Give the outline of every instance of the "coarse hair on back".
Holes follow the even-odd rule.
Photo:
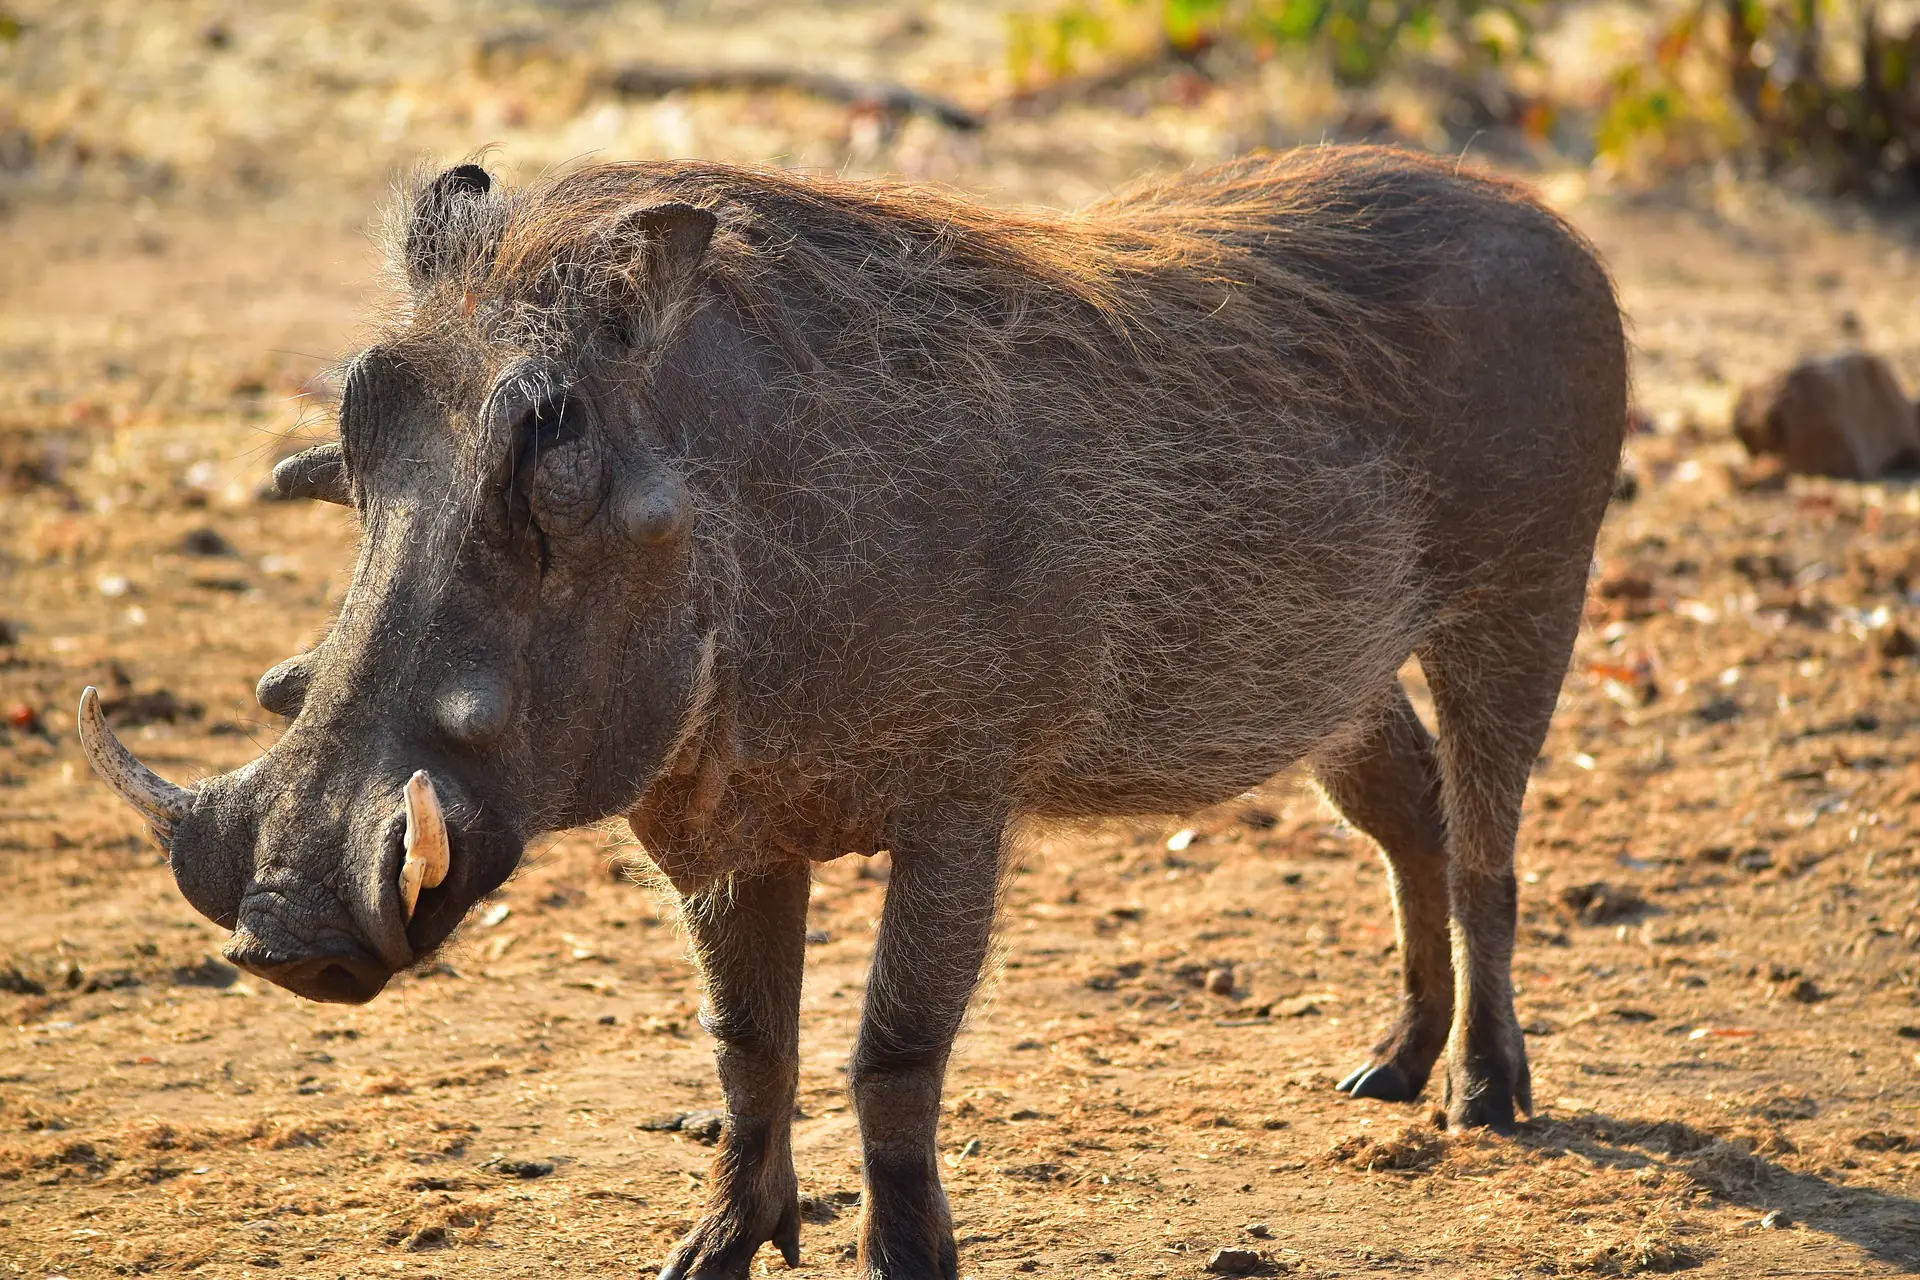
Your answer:
[[[1386,149],[1313,149],[1245,157],[1202,171],[1142,182],[1073,214],[995,208],[931,186],[807,175],[780,169],[688,160],[596,165],[469,200],[447,228],[446,270],[428,282],[416,279],[387,329],[414,350],[471,344],[430,342],[479,321],[488,346],[570,352],[596,323],[615,314],[643,353],[669,343],[704,292],[651,289],[644,241],[628,214],[666,201],[711,210],[719,224],[698,271],[705,295],[721,297],[790,363],[797,389],[829,393],[842,413],[901,404],[901,384],[925,385],[928,366],[939,368],[940,398],[1003,411],[1064,366],[1098,371],[1140,391],[1225,413],[1346,414],[1401,405],[1445,319],[1413,304],[1420,283],[1449,253],[1431,218],[1403,216],[1431,196],[1444,170],[1434,161]],[[408,220],[419,188],[387,220],[396,269],[404,276]],[[1507,201],[1526,202],[1516,189],[1484,183]]]

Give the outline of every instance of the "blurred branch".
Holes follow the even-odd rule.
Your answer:
[[[614,92],[631,97],[659,97],[675,92],[710,89],[791,90],[828,100],[898,115],[919,114],[956,130],[973,131],[983,127],[981,115],[950,101],[900,85],[850,79],[826,73],[777,66],[681,67],[647,63],[633,63],[609,69],[605,81]]]
[[[996,105],[996,111],[1004,110],[1016,114],[1046,114],[1089,97],[1122,89],[1143,78],[1182,66],[1203,73],[1198,56],[1206,48],[1182,48],[1168,39],[1141,53],[1096,70],[1075,74],[1069,74],[1017,89]]]

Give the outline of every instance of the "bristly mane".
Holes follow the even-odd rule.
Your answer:
[[[889,401],[888,384],[924,378],[919,359],[939,364],[944,393],[1005,410],[1046,366],[1092,363],[1155,384],[1140,389],[1232,412],[1388,408],[1404,397],[1411,349],[1427,348],[1445,320],[1404,306],[1414,286],[1448,255],[1428,220],[1396,216],[1421,199],[1417,189],[1382,199],[1368,169],[1391,162],[1403,172],[1409,157],[1384,150],[1332,163],[1329,151],[1246,157],[1199,174],[1145,182],[1070,216],[990,208],[935,188],[807,176],[776,169],[677,161],[597,166],[488,196],[465,212],[452,269],[408,305],[405,328],[416,339],[487,307],[495,341],[552,347],[584,305],[649,307],[636,244],[617,233],[621,214],[672,199],[713,210],[720,224],[700,274],[791,361],[797,374],[834,367],[869,386],[836,380],[835,397]],[[658,340],[672,333],[685,309],[676,307],[641,317]]]

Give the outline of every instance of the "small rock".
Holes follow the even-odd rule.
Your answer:
[[[496,1172],[524,1180],[532,1180],[547,1176],[554,1172],[555,1166],[552,1161],[501,1159],[491,1162],[491,1166]]]
[[[239,980],[240,972],[236,967],[208,955],[195,965],[178,967],[173,971],[172,980],[175,985],[223,989],[231,987]]]
[[[1595,602],[1589,611],[1595,622],[1633,621],[1650,616],[1655,612],[1656,585],[1651,575],[1630,566],[1616,564],[1608,567],[1593,587]]]
[[[1893,660],[1911,657],[1920,652],[1920,645],[1909,631],[1896,623],[1881,629],[1875,633],[1876,650],[1882,658]]]
[[[1817,1003],[1827,998],[1818,986],[1812,979],[1803,978],[1794,985],[1789,994],[1796,1002],[1808,1004]]]
[[[1269,1016],[1279,1018],[1292,1018],[1317,1015],[1321,1012],[1317,997],[1309,995],[1275,1002],[1270,1008]]]
[[[0,970],[0,990],[24,996],[38,996],[46,994],[46,987],[41,983],[27,976],[14,964]]]
[[[838,1219],[845,1208],[859,1204],[860,1192],[837,1191],[825,1194],[805,1194],[799,1198],[799,1212],[804,1221],[817,1225],[823,1225]]]
[[[202,557],[231,557],[239,554],[233,544],[218,531],[210,527],[199,527],[187,533],[180,542],[179,549],[183,554]]]
[[[1856,352],[1824,360],[1806,362],[1742,392],[1734,412],[1734,432],[1752,456],[1779,456],[1794,473],[1863,480],[1876,478],[1901,462],[1920,459],[1920,421],[1888,365],[1877,356]]]
[[[1207,1272],[1220,1275],[1241,1276],[1261,1275],[1273,1269],[1264,1257],[1252,1250],[1233,1247],[1223,1247],[1216,1250],[1209,1258],[1204,1268]]]
[[[142,980],[138,975],[127,969],[116,969],[88,976],[84,986],[84,993],[91,993],[132,988],[143,985]]]
[[[156,723],[176,724],[184,720],[198,720],[204,717],[204,707],[200,703],[182,700],[170,690],[164,688],[141,693],[123,693],[101,699],[101,711],[116,728],[130,728]]]
[[[1205,989],[1211,994],[1222,996],[1231,995],[1235,987],[1235,972],[1232,966],[1219,966],[1208,971],[1205,978]]]
[[[1904,1134],[1881,1130],[1861,1133],[1854,1138],[1853,1146],[1864,1151],[1903,1153],[1920,1149],[1920,1142]]]
[[[1715,695],[1705,700],[1694,712],[1695,717],[1705,723],[1712,724],[1725,723],[1739,717],[1742,709],[1740,705],[1735,699],[1722,695]]]
[[[1792,1225],[1791,1219],[1781,1210],[1775,1209],[1767,1212],[1761,1219],[1759,1224],[1762,1229],[1771,1230],[1785,1229]]]
[[[1589,924],[1608,924],[1639,915],[1647,910],[1647,904],[1638,892],[1629,887],[1614,886],[1604,882],[1593,882],[1587,884],[1567,886],[1559,895],[1560,904],[1575,914],[1581,922]]]
[[[444,1227],[435,1225],[423,1228],[414,1234],[408,1242],[409,1250],[418,1252],[438,1249],[447,1247],[449,1243],[448,1233]]]
[[[1768,493],[1784,491],[1790,472],[1786,459],[1775,456],[1762,456],[1729,470],[1729,480],[1737,490],[1749,493]]]
[[[1247,1225],[1244,1229],[1249,1236],[1258,1239],[1272,1239],[1271,1228],[1264,1222],[1255,1222]]]
[[[702,1145],[711,1146],[717,1144],[724,1130],[725,1118],[723,1113],[715,1111],[703,1111],[685,1114],[681,1119],[678,1130]]]

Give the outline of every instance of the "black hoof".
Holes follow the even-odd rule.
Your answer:
[[[1390,1102],[1411,1102],[1417,1094],[1402,1069],[1390,1062],[1360,1068],[1341,1081],[1337,1089],[1355,1098],[1367,1098]]]
[[[1449,1109],[1448,1129],[1485,1128],[1504,1136],[1513,1136],[1518,1130],[1515,1108],[1510,1094],[1496,1095],[1490,1093],[1468,1099],[1464,1105]]]

